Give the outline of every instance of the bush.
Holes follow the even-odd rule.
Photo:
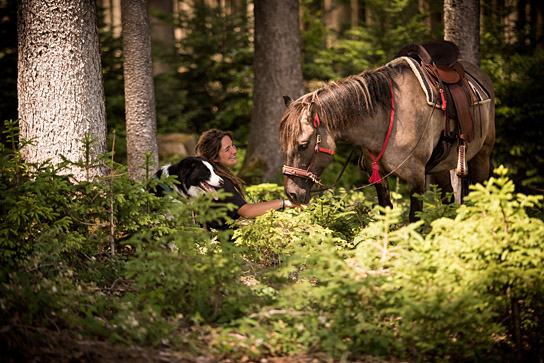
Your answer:
[[[437,190],[423,194],[424,207],[419,223],[405,224],[403,217],[406,208],[373,208],[363,193],[325,192],[304,209],[276,210],[244,223],[234,232],[211,233],[201,227],[209,220],[225,215],[228,206],[217,208],[210,195],[187,202],[174,198],[157,198],[145,190],[167,180],[149,180],[141,184],[128,180],[121,165],[105,179],[75,183],[67,172],[72,163],[31,165],[21,162],[17,147],[9,150],[1,146],[0,188],[6,197],[1,203],[0,238],[0,319],[32,341],[40,340],[27,327],[70,331],[74,335],[126,344],[192,346],[207,352],[242,359],[324,351],[332,360],[367,356],[426,361],[462,361],[539,360],[542,354],[544,283],[542,244],[544,237],[544,223],[542,219],[542,197],[514,194],[514,184],[506,177],[507,169],[500,167],[486,184],[473,186],[464,206],[443,206]],[[248,188],[249,199],[256,201],[282,196],[281,187],[271,183]],[[105,158],[78,163],[88,168],[103,165]],[[6,347],[10,352],[22,339],[11,337]],[[10,126],[11,138],[16,136],[17,129]],[[93,140],[84,139],[87,149]]]
[[[23,163],[14,142],[12,151],[0,144],[0,189],[6,197],[0,203],[2,214],[0,222],[0,280],[4,294],[2,316],[6,322],[11,315],[36,325],[43,313],[52,322],[68,320],[61,325],[74,324],[75,328],[102,334],[101,330],[114,330],[118,340],[151,342],[158,332],[154,325],[169,316],[185,316],[188,321],[214,321],[237,316],[252,300],[250,291],[239,281],[239,272],[244,262],[228,242],[229,233],[218,233],[215,237],[201,226],[210,220],[225,216],[228,207],[217,207],[210,195],[188,203],[175,198],[158,198],[146,191],[167,180],[149,179],[141,184],[128,179],[125,167],[114,163],[115,169],[102,179],[75,182],[68,170],[74,165],[90,168],[101,167],[111,159],[109,155],[75,163],[67,160],[57,165]],[[142,331],[132,331],[116,321],[127,321],[127,305],[132,306]],[[27,301],[30,294],[37,294],[36,304],[17,306],[16,301]],[[9,124],[7,128],[13,141],[18,137],[16,124]],[[82,144],[89,150],[93,141],[86,138]],[[97,329],[88,328],[90,318]],[[53,287],[41,288],[48,280]],[[121,292],[111,297],[109,291]],[[148,154],[146,169],[150,170]]]
[[[544,221],[527,216],[525,209],[534,207],[543,198],[513,194],[513,183],[504,176],[506,171],[500,168],[495,171],[500,177],[491,179],[484,185],[476,185],[455,218],[441,217],[432,221],[432,215],[437,215],[436,208],[423,210],[422,218],[431,223],[427,235],[421,235],[419,231],[423,222],[402,226],[400,209],[381,209],[382,213],[373,215],[374,221],[358,232],[353,241],[355,248],[341,248],[333,234],[324,229],[318,232],[303,233],[299,219],[286,229],[292,243],[284,247],[282,268],[266,276],[260,283],[274,283],[276,301],[273,306],[240,321],[239,328],[244,338],[243,344],[254,343],[253,355],[286,354],[308,350],[326,350],[331,357],[359,356],[366,354],[438,361],[500,361],[504,357],[525,350],[526,356],[534,358],[540,355],[542,323],[543,272],[538,267],[544,262],[540,244],[543,239]],[[268,240],[268,229],[260,228],[261,238],[252,240]]]

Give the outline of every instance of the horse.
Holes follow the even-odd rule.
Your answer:
[[[426,175],[430,174],[442,190],[443,195],[452,191],[449,171],[455,168],[458,162],[457,153],[451,152],[430,170],[426,170],[434,149],[440,141],[445,128],[445,112],[438,106],[429,104],[420,80],[407,62],[398,60],[328,84],[295,100],[284,96],[286,110],[280,121],[279,128],[281,144],[286,156],[286,163],[283,168],[285,194],[295,204],[308,204],[311,198],[311,188],[316,184],[321,184],[319,177],[327,165],[333,160],[337,141],[343,141],[362,148],[361,167],[373,175],[371,179],[376,189],[380,206],[392,206],[387,180],[381,183],[383,175],[395,175],[408,184],[410,199],[409,222],[418,220],[416,213],[423,209],[423,202],[414,195],[424,193]],[[490,157],[495,141],[495,115],[493,86],[489,77],[476,65],[460,60],[462,67],[488,92],[489,102],[474,103],[471,107],[474,123],[474,136],[466,145],[466,158],[470,172],[470,183],[481,183],[490,177]],[[448,124],[453,131],[458,125],[454,119]],[[458,147],[459,141],[455,140],[451,148]]]

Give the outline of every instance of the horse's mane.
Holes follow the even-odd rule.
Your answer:
[[[353,121],[373,114],[377,108],[389,109],[391,105],[391,94],[389,80],[390,78],[394,88],[396,85],[392,79],[394,75],[406,68],[401,64],[394,67],[386,65],[376,69],[365,71],[357,75],[353,75],[336,82],[330,82],[323,87],[301,97],[292,103],[287,109],[280,122],[280,132],[282,145],[285,151],[289,145],[294,145],[301,131],[300,120],[304,111],[310,109],[312,114],[307,117],[313,117],[317,113],[321,122],[330,132],[334,133],[349,126]]]

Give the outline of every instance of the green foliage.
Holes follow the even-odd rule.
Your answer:
[[[199,133],[213,127],[234,131],[237,139],[246,140],[247,136],[251,110],[252,86],[252,71],[253,53],[250,38],[250,24],[244,11],[228,15],[219,7],[211,7],[199,1],[192,2],[194,12],[181,11],[174,23],[186,35],[180,40],[175,66],[178,71],[170,81],[175,86],[169,90],[182,90],[185,94],[178,98],[184,102],[177,104],[172,102],[172,92],[158,93],[157,100],[159,106],[166,104],[182,106],[176,109],[171,108],[163,122],[161,117],[158,129],[164,132],[177,131],[186,127],[188,131]]]
[[[317,351],[326,353],[330,359],[350,359],[363,356],[425,361],[491,361],[516,357],[516,351],[531,360],[539,360],[542,345],[544,286],[542,243],[544,239],[544,220],[530,216],[542,208],[542,197],[514,194],[514,185],[501,166],[485,185],[475,185],[463,206],[443,205],[436,188],[422,196],[424,207],[419,223],[405,224],[403,208],[373,208],[364,193],[328,192],[314,198],[309,207],[274,211],[244,223],[236,231],[212,234],[202,227],[209,220],[224,216],[229,206],[218,207],[209,195],[189,201],[172,195],[160,199],[145,191],[161,183],[173,182],[172,177],[136,183],[127,179],[125,168],[117,163],[105,178],[75,183],[68,172],[73,163],[67,160],[59,165],[22,163],[17,149],[2,148],[0,188],[7,198],[1,203],[0,246],[0,319],[9,325],[68,330],[89,338],[125,344],[186,346],[236,359],[254,359]],[[248,187],[248,195],[255,201],[281,197],[281,187],[273,184]],[[76,165],[92,168],[111,162],[111,155],[95,159],[90,156]],[[18,138],[16,123],[8,122],[6,126],[9,141]],[[81,139],[85,149],[90,149],[94,140]],[[150,154],[144,167],[151,171]],[[179,334],[190,329],[194,334]]]
[[[330,237],[340,245],[350,244],[354,236],[364,224],[372,218],[368,216],[369,208],[361,193],[336,196],[328,191],[325,195],[313,199],[311,205],[303,210],[296,208],[288,208],[284,212],[276,211],[270,211],[264,215],[256,218],[252,221],[247,221],[243,227],[234,232],[235,244],[245,247],[247,256],[250,260],[267,265],[282,262],[286,256],[290,255],[299,244],[306,245],[308,236],[323,235]],[[279,187],[274,184],[263,184],[248,188],[248,196],[258,201],[282,197],[279,193]]]
[[[543,329],[536,321],[542,321],[544,276],[540,267],[543,263],[542,244],[544,240],[544,224],[542,220],[529,217],[525,209],[541,204],[543,196],[529,196],[514,193],[514,183],[506,177],[507,169],[501,167],[495,170],[497,177],[491,178],[485,186],[477,185],[467,198],[467,205],[460,206],[455,223],[461,222],[466,228],[460,229],[454,228],[449,220],[440,220],[433,224],[433,235],[436,241],[447,241],[451,245],[458,245],[461,252],[460,257],[465,260],[467,267],[476,274],[469,276],[483,300],[499,317],[500,321],[506,321],[512,328],[516,323],[520,325],[524,342],[532,349],[543,345],[542,336],[531,329]],[[523,313],[517,317],[511,310],[513,304],[521,304]],[[509,327],[511,340],[515,337],[515,330]]]
[[[353,240],[354,235],[373,218],[369,216],[370,208],[370,203],[366,201],[362,193],[350,193],[336,198],[329,192],[325,192],[322,196],[313,199],[311,205],[307,210],[311,215],[310,223],[319,225],[332,230],[334,235],[349,243]]]
[[[423,232],[421,233],[428,233],[431,229],[431,222],[442,217],[451,218],[455,218],[458,207],[458,205],[453,202],[453,193],[448,193],[443,197],[440,188],[436,185],[431,185],[432,189],[430,191],[426,191],[423,195],[415,194],[415,196],[423,201],[423,210],[419,212],[416,212],[416,216],[424,221]]]
[[[274,183],[260,183],[262,184],[248,186],[245,190],[247,195],[248,202],[253,203],[263,202],[269,200],[283,198],[284,196],[284,188]]]
[[[150,232],[141,233],[126,241],[136,249],[134,255],[126,265],[127,278],[134,280],[140,293],[134,303],[140,308],[150,305],[158,308],[163,313],[169,315],[181,314],[188,317],[194,318],[196,322],[227,321],[238,315],[253,302],[251,291],[239,279],[244,262],[239,252],[228,239],[228,232],[212,239],[209,232],[199,226],[195,225],[182,232],[171,230],[161,236]],[[204,224],[206,220],[214,219],[225,214],[225,209],[213,208],[212,196],[206,196],[193,203],[190,207],[175,205],[169,209],[171,220],[192,220],[191,216],[198,212],[197,220]]]
[[[360,73],[365,70],[375,68],[390,61],[398,50],[406,43],[426,40],[430,37],[434,38],[441,38],[427,28],[422,20],[427,14],[420,14],[417,1],[399,1],[391,2],[385,7],[382,1],[373,0],[365,2],[364,7],[370,15],[369,21],[352,29],[343,29],[337,34],[326,28],[321,20],[323,16],[322,4],[310,0],[302,1],[303,22],[305,29],[301,32],[303,43],[303,67],[304,79],[333,80],[351,75]]]
[[[93,158],[90,152],[94,141],[87,136],[81,140],[84,151],[84,159],[76,163],[66,160],[58,165],[22,163],[17,146],[10,150],[1,145],[0,188],[6,197],[1,203],[0,236],[0,281],[3,294],[1,317],[4,322],[12,315],[28,324],[59,324],[94,335],[105,336],[114,331],[111,339],[127,343],[134,342],[149,344],[162,337],[182,321],[193,323],[230,320],[257,300],[239,278],[244,261],[228,240],[229,232],[219,233],[214,237],[202,226],[211,220],[224,217],[229,206],[218,207],[210,195],[189,202],[174,195],[160,199],[147,191],[162,183],[172,182],[173,177],[157,180],[149,178],[142,184],[127,179],[126,168],[113,162],[110,155]],[[114,169],[101,179],[91,180],[91,169],[104,166],[105,162],[112,163]],[[74,165],[88,169],[86,180],[75,182],[69,172]],[[9,141],[19,137],[16,122],[8,121],[6,125]],[[16,300],[27,302],[32,294],[39,295],[35,302],[17,308]],[[147,155],[144,167],[151,178],[151,155]],[[120,280],[125,289],[114,288]],[[107,291],[122,292],[112,296]]]
[[[442,207],[435,191],[423,198],[432,201],[434,207],[425,209],[421,216],[425,221],[402,226],[400,209],[380,209],[381,213],[373,215],[374,221],[359,231],[349,248],[344,248],[328,230],[302,232],[300,216],[290,225],[291,243],[283,248],[281,268],[265,275],[260,281],[275,287],[273,306],[242,319],[238,326],[240,346],[253,346],[242,352],[255,356],[299,353],[308,349],[324,350],[332,357],[359,357],[364,354],[403,357],[426,361],[491,361],[512,355],[515,349],[525,349],[527,356],[535,358],[541,345],[543,281],[541,244],[544,239],[544,221],[527,216],[525,209],[540,204],[541,197],[513,194],[513,183],[505,177],[505,169],[497,169],[498,179],[492,178],[485,186],[477,185],[467,199],[469,204],[461,206],[455,219],[446,217],[455,210]],[[419,233],[422,223],[431,223],[426,235]],[[515,336],[520,336],[525,348],[516,346]],[[522,313],[513,314],[512,305],[516,303]],[[260,228],[264,240],[269,230]],[[514,329],[515,322],[522,328],[518,334]],[[277,230],[270,234],[282,239]]]
[[[520,55],[505,53],[491,55],[481,63],[491,76],[494,83],[496,95],[496,142],[493,157],[493,161],[498,164],[505,164],[512,172],[515,183],[527,187],[542,189],[544,183],[544,151],[541,141],[544,137],[544,133],[540,125],[540,121],[544,115],[544,97],[543,84],[538,81],[544,77],[544,51],[539,50],[533,53]]]
[[[69,330],[84,337],[128,345],[192,347],[200,353],[223,354],[232,359],[258,359],[302,353],[325,352],[330,360],[355,359],[368,355],[394,361],[485,361],[542,360],[544,321],[543,261],[544,213],[540,197],[515,193],[514,184],[542,189],[542,134],[537,121],[542,117],[542,52],[528,48],[523,33],[514,47],[499,37],[504,30],[485,16],[482,39],[482,66],[493,80],[497,98],[497,141],[493,161],[512,170],[512,181],[501,167],[487,184],[474,186],[464,205],[444,204],[437,189],[423,194],[424,209],[417,224],[406,224],[404,205],[397,202],[394,209],[373,208],[372,192],[342,194],[366,178],[353,159],[341,181],[338,194],[326,192],[304,210],[273,211],[243,224],[237,231],[213,235],[199,226],[224,214],[228,207],[216,208],[208,196],[191,202],[174,197],[159,199],[145,191],[173,178],[136,183],[128,179],[124,165],[110,163],[111,155],[74,163],[68,160],[59,165],[23,163],[18,149],[31,141],[19,140],[17,121],[7,121],[0,151],[0,281],[0,320],[9,327]],[[178,57],[170,61],[176,71],[156,78],[158,132],[198,132],[214,126],[237,131],[235,138],[244,144],[248,131],[252,89],[252,50],[245,15],[228,17],[207,7],[197,7],[195,13],[179,13],[178,23],[188,36],[180,42]],[[413,1],[365,2],[374,20],[371,24],[343,31],[333,43],[321,20],[322,14],[317,1],[307,0],[303,4],[303,70],[310,89],[316,81],[335,79],[387,63],[403,43],[438,37],[424,27]],[[120,39],[103,30],[101,34],[108,127],[116,130],[117,161],[123,160],[124,98]],[[109,176],[75,183],[68,172],[75,163],[86,168],[113,166]],[[283,197],[282,187],[272,183],[247,187],[248,200],[255,202]],[[335,180],[349,151],[340,144],[338,156],[322,178],[329,185]],[[13,42],[0,56],[4,69],[13,69]],[[10,90],[2,107],[12,110],[14,90]],[[94,140],[80,140],[87,151]],[[6,77],[8,90],[14,86],[13,77]]]
[[[487,16],[483,17],[481,43],[481,65],[493,82],[496,99],[496,141],[492,159],[495,165],[505,165],[511,172],[511,177],[519,191],[527,193],[540,193],[544,190],[543,169],[544,152],[541,141],[544,136],[539,122],[544,114],[542,80],[544,73],[544,52],[541,48],[542,38],[538,39],[532,25],[526,23],[529,19],[519,18],[515,28],[502,21],[519,11],[513,3],[496,9],[487,9]]]

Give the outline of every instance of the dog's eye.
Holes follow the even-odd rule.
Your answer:
[[[305,144],[300,144],[298,147],[298,151],[301,152],[305,151],[308,147],[308,143],[303,143]]]

